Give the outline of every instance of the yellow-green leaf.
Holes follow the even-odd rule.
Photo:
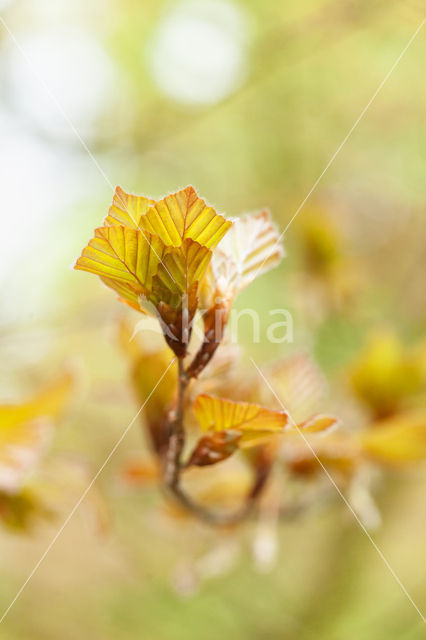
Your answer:
[[[165,247],[159,238],[146,232],[141,232],[136,229],[122,226],[111,226],[95,229],[95,236],[89,243],[76,263],[75,268],[93,273],[101,277],[104,283],[118,292],[121,297],[136,306],[140,295],[148,296],[151,288],[152,278],[156,271],[164,253]]]
[[[117,186],[114,195],[112,204],[104,221],[104,226],[124,226],[128,227],[139,228],[140,218],[155,204],[155,200],[150,199],[146,197],[133,195],[127,193],[119,186]]]
[[[244,402],[238,402],[203,394],[194,401],[194,411],[201,428],[205,432],[212,431],[216,432],[227,431],[241,432],[240,446],[252,446],[271,436],[282,433],[288,425],[288,414],[284,411],[275,411],[267,409],[258,405]]]
[[[198,196],[193,187],[190,186],[174,194],[169,195],[155,204],[140,219],[140,226],[150,233],[158,235],[164,244],[168,246],[180,246],[185,239],[189,238],[210,249],[215,247],[232,225],[232,222],[219,215]]]
[[[159,265],[157,272],[153,279],[153,294],[155,301],[163,301],[175,308],[181,306],[182,302],[182,297],[190,291],[194,284],[202,278],[211,258],[211,251],[197,242],[187,238],[180,247],[171,247],[167,248],[164,254],[162,264]]]

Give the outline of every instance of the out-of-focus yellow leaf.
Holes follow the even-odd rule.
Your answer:
[[[319,438],[313,434],[307,434],[307,442],[294,432],[285,436],[285,443],[282,452],[289,470],[300,475],[324,474],[323,466],[328,470],[332,470],[350,476],[362,461],[362,449],[355,437],[346,433],[333,433],[324,438]]]
[[[131,381],[139,406],[145,403],[146,399],[150,396],[149,401],[145,404],[143,412],[151,438],[152,442],[157,450],[167,447],[168,435],[165,431],[165,414],[176,392],[177,378],[176,366],[169,366],[173,355],[162,341],[161,347],[153,350],[148,338],[138,335],[134,335],[132,328],[124,319],[119,326],[119,339],[121,347],[128,357]],[[157,387],[153,390],[157,383]]]
[[[28,401],[18,405],[0,405],[0,491],[8,493],[16,493],[36,466],[45,451],[51,440],[55,420],[59,417],[71,393],[73,386],[73,377],[71,373],[64,372],[48,386]]]
[[[208,395],[202,393],[194,402],[194,411],[201,428],[205,432],[211,431],[215,432],[232,431],[242,433],[239,442],[240,446],[253,446],[267,438],[282,433],[288,425],[288,414],[283,411],[272,411],[255,404],[240,402],[234,402],[229,400]]]
[[[365,405],[369,407],[375,417],[379,419],[387,417],[401,410],[404,400],[411,395],[420,392],[422,385],[422,377],[420,361],[406,349],[392,330],[383,330],[374,333],[371,337],[357,360],[353,365],[350,372],[350,382],[356,395]]]
[[[300,224],[295,227],[298,229],[298,239],[307,270],[315,277],[327,275],[341,262],[342,250],[342,239],[334,223],[324,210],[315,209],[298,219]]]
[[[84,270],[100,276],[105,284],[117,291],[122,298],[129,301],[133,306],[137,305],[139,296],[149,297],[153,276],[157,270],[163,255],[165,247],[159,238],[146,232],[143,233],[134,228],[119,226],[96,228],[94,237],[83,251],[81,256],[75,264],[75,269]]]
[[[359,436],[362,447],[368,456],[384,464],[397,465],[426,459],[426,410],[413,413],[403,414],[381,421],[377,424],[377,428],[366,430]]]
[[[8,425],[3,420],[0,427],[0,491],[13,495],[19,491],[40,460],[50,443],[53,432],[53,424],[45,418],[39,418],[20,424],[12,423]]]
[[[104,221],[104,226],[121,226],[139,228],[140,219],[155,203],[156,201],[143,196],[137,196],[126,193],[120,186],[117,186],[114,195],[112,204]]]
[[[47,417],[55,419],[59,416],[69,398],[73,385],[73,375],[69,372],[65,372],[60,375],[49,385],[28,401],[21,404],[0,405],[0,429],[12,427],[21,423],[32,420],[37,417]]]
[[[191,185],[184,189],[174,194],[169,195],[155,204],[140,220],[140,226],[150,233],[158,236],[166,246],[180,246],[187,237],[212,250],[232,226],[232,222],[219,215],[199,197]]]
[[[281,398],[293,419],[297,422],[301,421],[304,417],[319,411],[326,395],[326,383],[325,378],[312,358],[307,353],[300,353],[273,363],[267,370],[267,378],[271,381],[271,385],[279,398]],[[262,393],[264,397],[262,404],[268,405],[274,402],[274,396],[266,385],[262,385]]]
[[[323,433],[328,432],[336,428],[339,422],[338,419],[332,416],[323,414],[317,414],[312,416],[298,425],[298,429],[306,433]]]

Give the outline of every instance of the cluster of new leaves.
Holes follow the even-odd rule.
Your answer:
[[[212,252],[232,224],[201,199],[190,186],[157,202],[145,197],[127,194],[117,186],[112,205],[102,227],[95,230],[95,234],[74,267],[94,273],[119,294],[121,300],[141,312],[157,314],[162,324],[165,337],[169,345],[179,357],[185,355],[190,337],[192,322],[199,303],[200,284],[212,259]]]
[[[238,450],[259,450],[273,441],[278,442],[300,430],[308,434],[326,431],[336,425],[336,419],[329,416],[316,415],[296,425],[286,411],[266,408],[255,402],[241,402],[234,397],[232,388],[227,389],[226,398],[203,393],[194,399],[193,412],[203,435],[195,442],[185,464],[181,460],[185,441],[184,416],[187,400],[184,393],[191,379],[198,378],[210,361],[222,339],[234,298],[256,277],[279,263],[283,254],[279,235],[266,210],[247,215],[234,221],[227,220],[199,198],[191,186],[183,190],[156,202],[145,197],[128,195],[118,187],[103,227],[99,228],[77,261],[76,268],[95,273],[108,286],[118,292],[121,300],[141,312],[155,314],[160,321],[166,341],[180,362],[178,377],[173,367],[169,369],[146,411],[147,423],[152,445],[160,460],[166,480],[181,495],[178,489],[180,472],[191,468],[209,466],[227,459]],[[159,380],[170,362],[168,355],[138,353],[128,336],[123,341],[133,361],[133,379],[141,401],[145,401],[156,381],[150,374],[156,372]],[[193,319],[197,310],[201,311],[204,339],[188,366],[184,368],[183,359],[187,355]]]
[[[197,506],[181,492],[180,473],[195,474],[197,469],[220,463],[240,451],[251,472],[253,483],[246,496],[248,502],[258,495],[277,460],[283,460],[287,472],[299,478],[321,473],[324,466],[347,486],[355,485],[372,463],[382,466],[399,465],[426,457],[426,416],[406,402],[416,393],[423,392],[426,374],[424,351],[405,352],[392,336],[383,335],[369,346],[350,372],[350,383],[355,394],[371,412],[371,419],[362,429],[333,431],[338,421],[333,417],[319,413],[313,399],[320,394],[321,379],[309,358],[299,357],[279,362],[267,372],[268,380],[286,402],[286,410],[276,402],[277,395],[266,393],[258,377],[230,375],[229,346],[221,351],[207,377],[204,371],[222,340],[234,299],[254,278],[278,264],[283,254],[278,234],[266,210],[231,221],[220,215],[199,198],[191,186],[157,202],[148,198],[128,195],[118,187],[107,217],[76,263],[76,268],[94,273],[119,294],[121,300],[141,312],[155,315],[159,320],[167,343],[179,361],[179,370],[172,366],[174,356],[165,346],[154,350],[138,344],[128,327],[122,325],[121,340],[131,361],[133,382],[141,404],[146,402],[145,421],[157,462],[154,468],[141,464],[132,467],[130,476],[144,480],[161,475],[186,507]],[[188,355],[192,324],[197,310],[201,311],[204,339],[186,368],[183,359]],[[183,462],[186,437],[190,442],[189,453]],[[226,477],[226,494],[231,495],[231,479]],[[189,393],[185,393],[191,381],[199,378]],[[326,246],[321,255],[331,255]],[[203,485],[197,479],[196,485],[200,491]]]

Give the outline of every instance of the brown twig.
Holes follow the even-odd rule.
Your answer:
[[[184,417],[184,407],[186,390],[189,382],[189,378],[184,368],[183,357],[178,357],[178,395],[177,404],[172,421],[170,425],[170,431],[169,444],[166,459],[165,474],[165,484],[173,491],[179,485],[181,466],[181,458],[185,442],[185,433],[183,421]]]

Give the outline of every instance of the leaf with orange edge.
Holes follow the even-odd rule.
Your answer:
[[[120,297],[136,308],[139,303],[140,296],[149,297],[153,276],[156,272],[161,261],[165,248],[160,239],[145,232],[143,233],[134,228],[119,226],[96,228],[95,235],[83,251],[74,268],[80,270],[85,270],[101,277],[105,284],[119,293]]]
[[[382,464],[397,465],[409,463],[426,459],[426,411],[419,411],[407,414],[400,414],[394,417],[374,423],[374,427],[364,431],[358,436],[363,450],[367,456]]]
[[[252,282],[255,278],[278,265],[284,254],[280,241],[280,235],[278,230],[271,219],[270,214],[266,209],[252,214],[248,214],[235,220],[232,227],[220,243],[220,247],[214,254],[209,272],[207,287],[207,295],[214,298],[218,294],[232,299]]]
[[[142,196],[138,196],[127,193],[118,185],[115,190],[112,204],[108,210],[108,214],[104,221],[104,226],[119,226],[132,227],[138,229],[141,216],[145,215],[148,210],[155,204],[155,200]]]
[[[210,436],[214,433],[232,432],[236,435],[239,434],[239,438],[223,438],[223,447],[226,448],[232,442],[242,448],[256,445],[284,432],[288,425],[288,414],[284,411],[273,411],[255,404],[243,402],[237,402],[204,394],[197,396],[194,405],[194,412],[202,430]],[[211,443],[211,448],[218,448],[219,440]]]
[[[226,236],[220,246],[220,251],[234,262],[235,270],[231,279],[238,291],[242,290],[257,276],[278,265],[284,254],[280,241],[280,233],[272,221],[269,211],[265,209],[259,212],[245,215],[234,222],[233,227]]]
[[[209,249],[213,249],[232,226],[232,222],[217,214],[213,208],[206,205],[205,201],[199,198],[193,186],[189,186],[176,193],[167,196],[151,207],[140,219],[139,223],[141,228],[152,234],[156,234],[166,246],[180,246],[188,237]]]

